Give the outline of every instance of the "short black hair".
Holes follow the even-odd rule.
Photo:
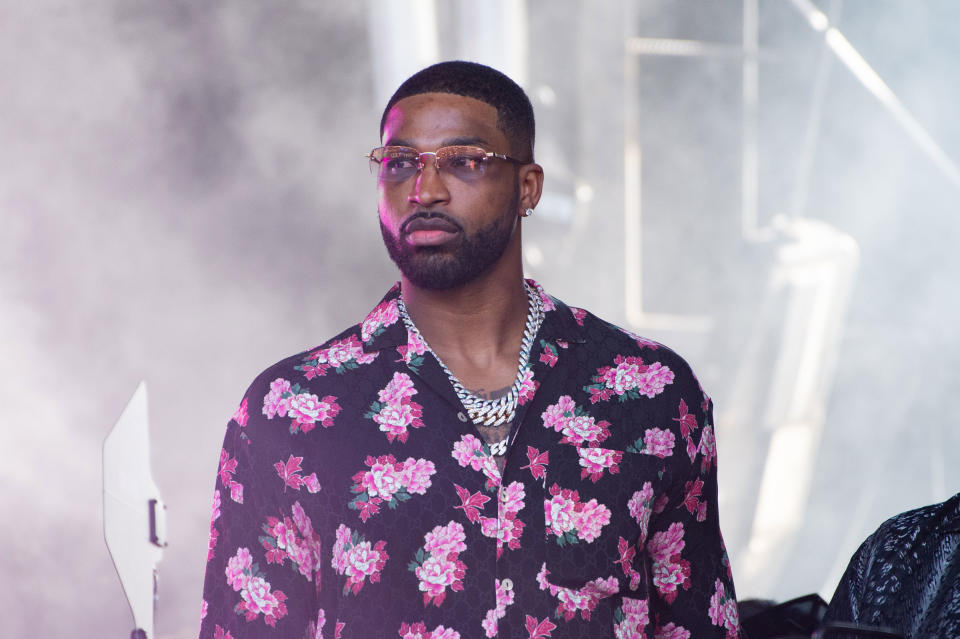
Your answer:
[[[520,160],[533,161],[535,130],[533,107],[527,95],[519,85],[503,73],[492,68],[478,63],[458,60],[441,62],[425,68],[406,79],[391,97],[383,111],[380,126],[380,134],[382,138],[388,112],[398,101],[411,96],[427,93],[448,93],[473,98],[484,102],[496,108],[498,115],[497,126],[506,136],[512,147],[511,153],[519,155]]]

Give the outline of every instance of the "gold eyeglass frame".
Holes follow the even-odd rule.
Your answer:
[[[401,180],[385,180],[400,182],[405,181],[414,175],[423,171],[426,165],[423,156],[432,155],[435,168],[440,175],[439,155],[448,149],[468,149],[479,151],[482,155],[484,160],[494,158],[521,164],[527,163],[504,154],[499,154],[474,145],[450,145],[439,148],[432,152],[422,152],[412,147],[396,145],[387,145],[373,148],[365,157],[371,162],[371,172],[374,173],[372,166],[374,162],[379,166],[383,159],[383,154],[386,149],[410,150],[412,156],[417,155],[418,167],[414,174]]]

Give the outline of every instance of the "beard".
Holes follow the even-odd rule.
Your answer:
[[[515,194],[504,213],[488,225],[468,235],[457,221],[442,213],[425,214],[420,217],[439,217],[456,226],[460,232],[460,240],[449,245],[415,247],[403,241],[401,234],[395,236],[380,222],[381,231],[389,256],[406,279],[419,288],[430,290],[446,290],[459,287],[472,281],[492,267],[503,255],[513,235],[519,194]]]

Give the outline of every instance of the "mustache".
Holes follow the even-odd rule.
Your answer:
[[[418,219],[440,219],[457,228],[457,231],[464,232],[462,225],[456,220],[450,216],[440,211],[435,211],[417,210],[403,222],[400,228],[400,234],[406,234],[409,225],[414,221]]]

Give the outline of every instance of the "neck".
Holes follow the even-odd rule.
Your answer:
[[[527,295],[523,286],[522,272],[519,268],[505,273],[492,272],[454,289],[439,291],[418,288],[405,278],[401,280],[402,294],[409,314],[426,341],[445,361],[468,360],[482,364],[484,360],[503,356],[516,357],[520,339],[529,309]]]

